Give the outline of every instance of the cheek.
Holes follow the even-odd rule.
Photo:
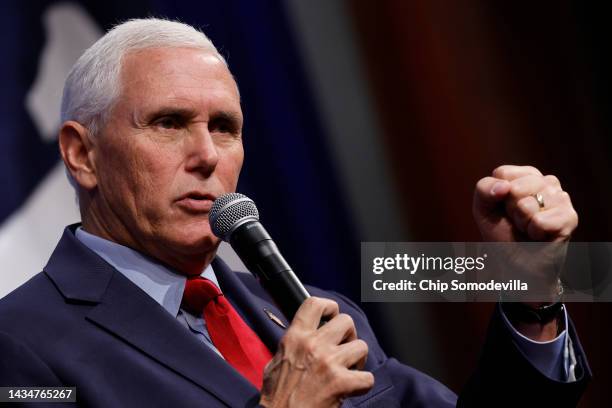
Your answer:
[[[217,171],[221,179],[226,191],[234,191],[236,187],[243,162],[244,155],[242,145],[240,145],[224,156],[223,160],[218,165]]]
[[[172,167],[167,163],[173,163],[167,152],[160,151],[160,149],[140,149],[133,146],[124,146],[122,150],[117,150],[108,154],[109,159],[105,161],[103,172],[106,176],[102,179],[103,188],[115,198],[114,202],[123,202],[137,214],[154,212],[163,198],[167,195],[167,190],[172,178]]]
[[[133,196],[136,201],[134,205],[149,218],[156,219],[163,218],[168,212],[170,203],[174,197],[173,187],[177,176],[177,170],[180,166],[174,156],[170,155],[166,152],[157,152],[154,154],[147,154],[136,161],[132,171],[132,177],[130,177],[132,184]]]
[[[172,181],[176,175],[176,169],[174,163],[176,162],[171,155],[168,155],[167,152],[155,152],[155,153],[142,156],[135,168],[137,172],[135,179],[145,192],[153,197],[163,195],[172,183]]]

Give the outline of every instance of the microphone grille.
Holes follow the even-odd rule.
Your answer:
[[[218,237],[226,241],[228,240],[233,230],[247,220],[259,220],[259,214],[256,205],[251,199],[244,195],[239,193],[227,193],[217,198],[212,205],[209,217],[211,228],[214,234]]]

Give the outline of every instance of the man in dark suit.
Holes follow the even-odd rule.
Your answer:
[[[59,146],[70,178],[78,193],[82,224],[68,227],[43,272],[0,301],[0,386],[47,386],[76,385],[78,402],[86,406],[312,406],[455,406],[458,397],[439,382],[384,355],[362,311],[344,296],[308,287],[313,297],[304,302],[292,322],[286,322],[251,275],[232,272],[215,254],[220,241],[211,232],[208,216],[214,198],[235,190],[242,163],[242,114],[237,86],[222,57],[204,35],[182,23],[151,19],[130,21],[114,28],[83,54],[69,75],[64,92]],[[591,375],[572,325],[560,315],[540,323],[523,321],[496,309],[481,364],[459,400],[463,405],[575,405]],[[557,180],[529,167],[503,166],[477,184],[474,210],[477,221],[487,240],[517,240],[517,234],[533,239],[567,240],[577,223],[575,212]],[[330,320],[319,328],[323,315]],[[530,340],[548,341],[540,345]]]

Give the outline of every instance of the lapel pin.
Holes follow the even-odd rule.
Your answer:
[[[267,308],[263,308],[264,311],[270,319],[271,320],[279,326],[285,329],[287,328],[283,321],[269,310]]]

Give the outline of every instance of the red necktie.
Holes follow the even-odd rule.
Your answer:
[[[196,315],[202,314],[212,341],[215,346],[226,360],[230,364],[258,389],[262,388],[264,366],[273,358],[270,352],[255,333],[242,319],[214,283],[207,279],[196,277],[187,280],[183,296],[182,305],[184,309]]]

